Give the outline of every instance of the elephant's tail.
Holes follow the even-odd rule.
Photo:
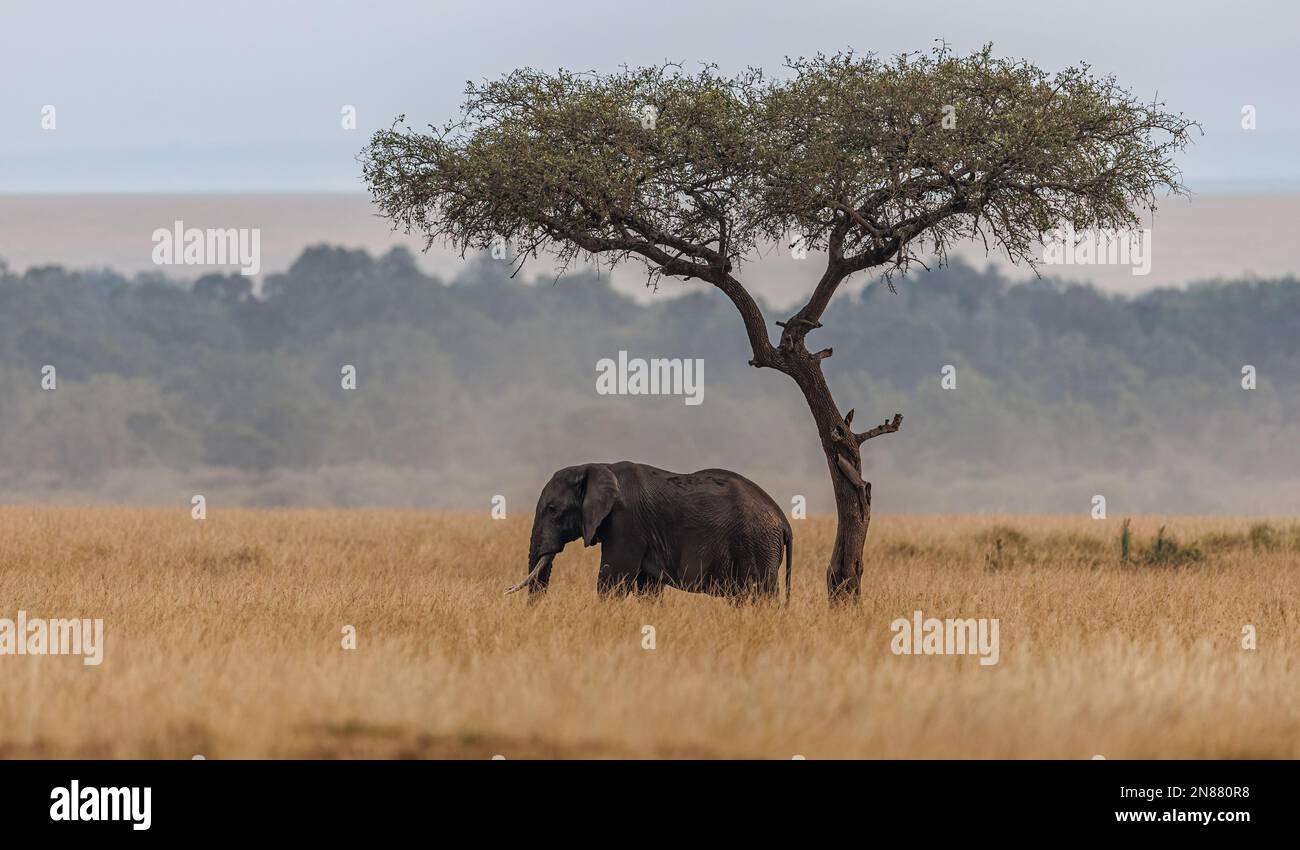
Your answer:
[[[791,590],[792,564],[792,530],[787,522],[784,531],[784,542],[786,558],[785,585],[785,603],[788,608],[790,600]]]

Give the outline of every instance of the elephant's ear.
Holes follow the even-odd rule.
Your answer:
[[[594,464],[588,467],[585,482],[585,491],[582,504],[583,536],[585,546],[589,547],[594,545],[596,532],[600,525],[609,514],[620,502],[620,488],[616,477],[606,464]]]

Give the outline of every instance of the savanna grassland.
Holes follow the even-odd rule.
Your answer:
[[[198,522],[185,510],[9,507],[0,509],[0,617],[103,617],[107,639],[102,666],[88,668],[76,657],[0,656],[0,756],[9,757],[548,757],[923,757],[1186,758],[1300,757],[1300,529],[1293,520],[1134,519],[1128,559],[1122,559],[1120,519],[878,515],[868,536],[863,599],[857,607],[829,609],[822,575],[834,534],[830,519],[796,520],[793,605],[743,607],[669,590],[662,601],[598,602],[594,590],[598,550],[571,547],[557,559],[551,591],[540,605],[500,592],[524,574],[528,516],[496,522],[482,515],[350,510],[215,510]],[[893,655],[889,623],[920,608],[927,617],[998,617],[1001,662],[981,667],[975,657]],[[357,649],[341,648],[346,624],[357,628]],[[1246,624],[1256,627],[1257,649],[1241,647]],[[642,649],[645,625],[655,626],[655,649]]]

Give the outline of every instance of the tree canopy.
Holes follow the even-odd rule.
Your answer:
[[[568,260],[600,254],[608,261],[641,260],[650,272],[719,282],[767,244],[795,239],[811,250],[824,250],[842,277],[875,266],[897,271],[930,254],[942,256],[955,238],[981,238],[1016,259],[1033,263],[1036,241],[1065,221],[1079,229],[1132,227],[1163,192],[1182,190],[1174,154],[1186,145],[1193,122],[1155,102],[1144,103],[1110,77],[1098,77],[1085,64],[1051,74],[1027,62],[996,58],[989,47],[965,56],[941,46],[926,54],[905,54],[888,61],[871,54],[842,53],[789,60],[784,77],[769,80],[757,69],[726,77],[710,65],[690,74],[675,64],[606,74],[518,70],[500,79],[468,85],[462,115],[445,125],[419,132],[398,122],[374,135],[364,155],[365,177],[382,211],[401,226],[467,249],[486,248],[496,239],[509,240],[521,262],[544,251]]]

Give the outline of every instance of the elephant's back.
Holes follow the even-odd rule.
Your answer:
[[[784,525],[784,512],[771,496],[756,483],[736,472],[724,469],[712,468],[694,472],[692,476],[707,482],[718,491],[720,495],[729,495],[734,499],[738,506],[750,513],[776,515]]]
[[[759,485],[734,470],[711,468],[688,473],[677,473],[640,463],[625,462],[611,465],[624,478],[634,479],[642,492],[668,499],[682,507],[691,506],[710,522],[722,521],[723,526],[738,521],[745,524],[754,522],[788,528],[783,509]]]

